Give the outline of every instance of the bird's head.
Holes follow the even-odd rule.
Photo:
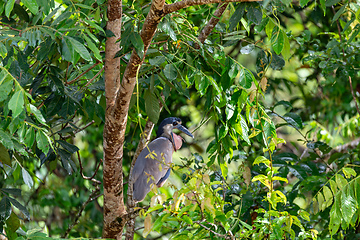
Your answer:
[[[160,123],[157,133],[157,137],[165,137],[171,140],[172,143],[174,147],[175,151],[181,147],[181,137],[172,132],[174,130],[172,129],[177,129],[183,132],[189,136],[193,138],[195,137],[190,133],[188,129],[181,125],[182,122],[180,118],[174,117],[170,117],[165,119]]]

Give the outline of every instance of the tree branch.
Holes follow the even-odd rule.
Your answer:
[[[204,42],[210,34],[218,22],[219,22],[220,18],[226,9],[229,3],[220,3],[218,6],[217,10],[214,13],[214,15],[203,29],[198,37],[198,39],[201,43],[205,43]],[[199,50],[200,46],[196,41],[195,46],[195,48]]]
[[[70,232],[78,222],[81,215],[87,205],[87,204],[101,196],[103,194],[99,194],[100,192],[100,188],[101,182],[97,180],[94,178],[98,171],[102,161],[100,161],[98,165],[95,169],[94,174],[93,173],[92,177],[88,177],[83,174],[83,168],[82,163],[80,157],[79,151],[78,150],[77,154],[80,167],[80,173],[83,179],[92,181],[95,188],[89,196],[86,202],[84,202],[73,220],[73,221],[68,227],[68,228],[62,237],[63,238],[67,238],[67,237]]]
[[[114,58],[116,53],[120,50],[120,43],[116,41],[121,38],[122,10],[122,0],[108,0],[107,11],[108,22],[106,27],[108,31],[112,32],[115,36],[106,38],[105,61],[105,85],[106,107],[105,120],[103,136],[103,148],[104,153],[103,172],[104,199],[103,214],[103,238],[112,238],[121,239],[123,228],[115,220],[126,213],[123,196],[123,177],[122,164],[123,154],[124,130],[124,124],[118,121],[114,115],[115,101],[119,91],[120,85],[120,58]]]
[[[205,229],[212,233],[218,237],[220,237],[222,239],[235,239],[234,237],[221,234],[218,233],[214,231],[210,228],[205,226],[206,225],[201,224],[203,223],[199,221],[195,221],[193,222],[198,224]]]
[[[164,9],[164,13],[167,14],[192,6],[197,5],[201,5],[217,3],[221,3],[238,2],[256,2],[260,0],[184,0],[182,1],[176,2],[172,4],[169,4],[165,5]]]
[[[79,79],[84,75],[87,73],[99,64],[100,64],[100,61],[98,61],[89,68],[79,75],[79,76],[72,80],[68,82],[65,82],[66,86],[67,85],[71,84],[75,82]]]

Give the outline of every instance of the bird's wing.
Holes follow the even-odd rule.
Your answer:
[[[164,137],[160,137],[151,142],[148,146],[148,147],[151,152],[145,157],[147,157],[146,166],[144,170],[146,172],[154,177],[154,182],[157,183],[161,178],[165,176],[169,168],[172,161],[172,155],[174,151],[173,145],[172,144],[170,140]]]

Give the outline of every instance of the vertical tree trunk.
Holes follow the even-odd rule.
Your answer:
[[[108,15],[107,30],[111,31],[116,36],[107,38],[105,56],[105,83],[106,105],[105,122],[103,136],[104,140],[103,144],[104,150],[103,175],[104,193],[104,217],[103,238],[114,238],[121,239],[122,234],[122,230],[117,223],[116,219],[125,214],[125,208],[123,198],[123,175],[122,168],[124,133],[126,125],[121,124],[114,115],[116,106],[115,102],[120,85],[120,58],[114,58],[115,54],[120,50],[120,44],[115,42],[121,37],[122,0],[108,0],[107,17]]]

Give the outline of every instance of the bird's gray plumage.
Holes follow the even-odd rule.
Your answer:
[[[169,139],[164,137],[160,137],[148,144],[140,154],[135,164],[133,173],[134,183],[134,193],[133,197],[136,202],[142,201],[150,190],[152,184],[158,184],[160,180],[164,177],[169,169],[170,165],[172,161],[172,155],[174,151],[173,144]],[[150,154],[148,149],[151,149],[154,154]],[[137,191],[138,189],[142,189],[141,191]]]
[[[133,168],[131,177],[134,183],[133,188],[133,198],[135,202],[139,202],[143,200],[154,184],[161,187],[169,176],[171,170],[170,165],[172,161],[172,156],[173,152],[180,148],[182,144],[182,138],[172,132],[173,129],[177,129],[192,137],[194,136],[185,127],[181,125],[181,119],[174,117],[163,119],[159,126],[156,139],[151,142],[142,150],[137,159]]]

